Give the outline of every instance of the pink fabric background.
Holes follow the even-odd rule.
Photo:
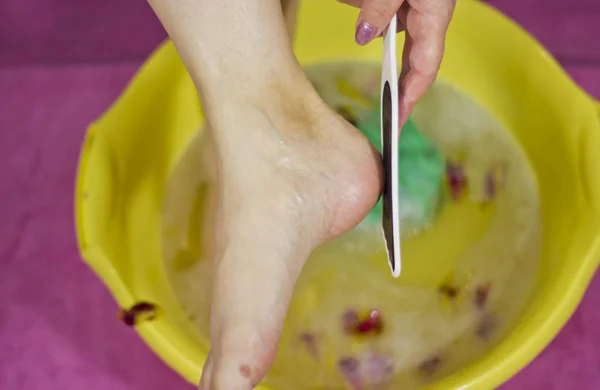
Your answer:
[[[0,390],[58,390],[87,388],[91,390],[156,390],[192,388],[156,358],[134,333],[115,319],[116,304],[100,282],[79,259],[74,236],[72,194],[78,154],[86,125],[103,111],[120,92],[141,62],[164,37],[163,31],[146,3],[141,0],[3,0],[0,6],[0,208]],[[563,64],[576,81],[600,99],[600,3],[596,0],[494,0],[493,4],[514,18],[540,39]],[[502,390],[596,390],[600,389],[600,277],[596,276],[580,307],[561,333],[537,359],[504,386]]]

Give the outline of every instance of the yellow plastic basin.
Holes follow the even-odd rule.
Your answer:
[[[519,322],[508,337],[481,359],[433,385],[434,389],[491,389],[502,383],[533,359],[557,333],[575,309],[600,261],[600,107],[575,84],[544,49],[517,25],[484,4],[467,0],[460,0],[448,33],[446,54],[438,77],[456,85],[493,113],[520,143],[536,173],[541,195],[543,226],[543,245],[539,282]],[[194,86],[171,43],[167,42],[153,54],[115,104],[90,127],[82,150],[76,189],[76,220],[79,245],[82,256],[111,291],[120,306],[128,307],[139,301],[151,301],[162,308],[161,316],[135,327],[142,337],[162,359],[192,383],[198,383],[209,342],[200,338],[180,308],[166,278],[161,253],[160,218],[167,178],[203,122],[200,105]],[[342,60],[381,60],[381,41],[362,48],[352,42],[356,11],[330,0],[304,0],[301,5],[295,49],[302,64]]]

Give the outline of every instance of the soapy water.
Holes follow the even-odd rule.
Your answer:
[[[424,227],[403,235],[403,273],[399,279],[391,278],[379,226],[365,223],[334,241],[317,248],[310,257],[299,279],[286,321],[276,360],[264,382],[276,389],[418,389],[461,368],[485,354],[512,329],[534,285],[541,245],[541,225],[538,190],[533,172],[516,142],[488,112],[452,85],[438,81],[418,104],[413,115],[417,127],[447,158],[443,205],[437,216]],[[194,140],[173,174],[166,194],[163,223],[163,247],[166,269],[177,297],[201,337],[208,340],[211,264],[204,256],[208,242],[200,238],[211,226],[211,181],[215,179],[210,146],[205,133]],[[306,71],[322,97],[333,107],[344,106],[356,121],[362,121],[379,98],[379,65],[349,62],[314,66]]]

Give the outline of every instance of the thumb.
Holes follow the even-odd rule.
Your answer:
[[[405,0],[364,0],[358,20],[355,38],[356,43],[360,45],[365,45],[381,34],[388,25],[392,19],[397,13],[400,7]]]

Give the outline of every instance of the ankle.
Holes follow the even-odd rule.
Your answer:
[[[225,64],[222,60],[218,66],[211,67],[207,66],[190,69],[190,74],[199,92],[203,104],[218,107],[236,104],[246,104],[268,100],[272,94],[273,90],[282,90],[299,83],[302,78],[306,78],[302,69],[295,57],[290,45],[284,47],[279,51],[260,61],[250,61],[245,64]]]
[[[225,84],[219,92],[203,94],[202,98],[205,115],[217,143],[220,137],[217,133],[226,132],[245,137],[252,135],[258,135],[263,130],[269,133],[297,133],[301,131],[312,132],[318,128],[318,121],[324,111],[328,109],[298,64],[296,69],[287,69],[268,79],[256,80],[241,87],[234,88]]]

